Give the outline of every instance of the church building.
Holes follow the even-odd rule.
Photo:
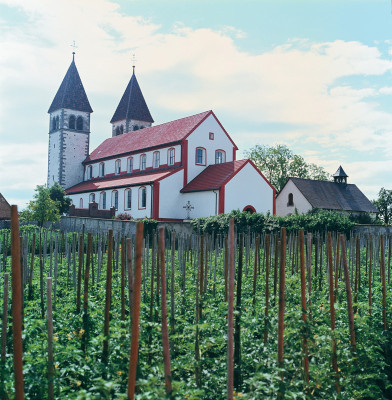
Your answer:
[[[212,110],[153,126],[154,122],[135,75],[135,69],[111,120],[111,137],[102,142],[95,150],[89,153],[91,107],[73,59],[49,109],[50,119],[48,165],[48,187],[58,182],[63,186],[76,209],[86,210],[93,205],[103,216],[111,208],[115,214],[126,213],[136,219],[145,217],[165,221],[178,221],[191,218],[209,216],[229,212],[235,209],[275,214],[275,190],[250,159],[236,160],[236,153],[238,148]]]

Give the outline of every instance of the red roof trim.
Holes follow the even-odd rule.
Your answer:
[[[187,134],[184,138],[185,139],[187,139],[190,134],[199,126],[200,126],[202,122],[204,122],[210,115],[214,115],[213,116],[219,125],[233,145],[235,150],[238,150],[238,148],[232,139],[216,116],[212,110],[210,110],[210,112]]]

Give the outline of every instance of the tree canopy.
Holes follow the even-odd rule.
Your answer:
[[[70,204],[70,199],[66,197],[64,189],[57,183],[50,188],[48,188],[44,185],[38,185],[36,188],[33,200],[29,202],[28,206],[20,214],[21,220],[28,221],[37,221],[40,227],[45,222],[56,222],[60,221],[60,215],[65,212],[67,212]]]
[[[378,197],[378,199],[374,200],[373,199],[373,204],[378,208],[379,212],[380,212],[378,216],[385,224],[389,224],[392,218],[392,190],[389,190],[382,187],[379,192]]]
[[[251,159],[273,186],[279,191],[283,188],[289,177],[294,177],[319,180],[327,180],[331,179],[330,174],[326,172],[323,168],[312,163],[307,163],[302,156],[295,154],[285,145],[268,146],[262,145],[256,145],[245,152],[246,156]]]

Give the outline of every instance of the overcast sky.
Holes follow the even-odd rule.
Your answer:
[[[90,152],[111,134],[110,120],[131,76],[132,54],[136,54],[136,74],[145,98],[156,124],[212,109],[238,146],[241,152],[257,144],[285,144],[308,161],[322,166],[332,174],[341,164],[349,176],[349,183],[355,183],[372,200],[381,187],[392,189],[391,175],[392,167],[392,25],[391,4],[389,0],[285,0],[197,0],[193,1],[103,0],[0,0],[0,191],[9,202],[23,208],[33,195],[36,185],[46,183],[49,118],[47,111],[72,59],[72,41],[76,42],[76,64],[92,108]]]

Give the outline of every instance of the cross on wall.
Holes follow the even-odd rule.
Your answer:
[[[185,206],[182,207],[186,210],[187,214],[186,218],[187,220],[191,219],[190,214],[190,213],[194,208],[191,204],[189,200],[188,200]]]

